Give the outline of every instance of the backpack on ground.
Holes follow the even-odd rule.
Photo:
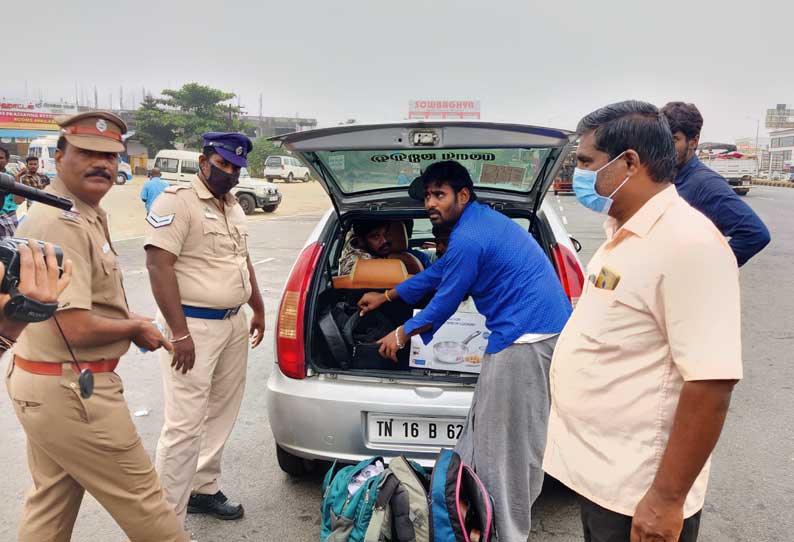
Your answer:
[[[381,489],[365,538],[365,542],[432,542],[432,531],[429,495],[430,479],[422,466],[408,460],[402,455],[390,461],[386,474],[389,480],[384,483],[393,483],[396,487],[394,496],[390,495],[389,490]]]
[[[431,480],[430,494],[432,521],[433,542],[497,542],[498,538],[494,524],[494,512],[493,500],[479,478],[471,467],[463,463],[459,455],[452,450],[444,449],[438,456]]]
[[[374,506],[367,516],[368,524],[365,529],[364,542],[497,542],[498,538],[494,525],[493,500],[472,468],[462,462],[460,456],[452,450],[442,450],[437,459],[433,474],[429,478],[422,467],[401,456],[393,459],[379,481]]]
[[[323,498],[321,506],[321,542],[363,542],[365,532],[368,527],[377,496],[378,487],[384,475],[383,471],[366,479],[351,496],[348,488],[362,472],[379,462],[383,465],[383,458],[373,457],[353,466],[339,468],[336,461],[326,475],[323,484]]]

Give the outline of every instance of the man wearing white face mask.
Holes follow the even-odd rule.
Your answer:
[[[708,480],[711,453],[720,435],[734,385],[742,376],[739,287],[737,261],[724,237],[707,218],[684,202],[672,184],[676,156],[668,122],[654,105],[629,100],[607,106],[586,116],[579,124],[580,143],[573,183],[577,198],[587,208],[608,215],[605,225],[607,239],[588,265],[586,287],[573,314],[558,340],[550,371],[552,403],[543,469],[579,494],[586,542],[695,542]]]

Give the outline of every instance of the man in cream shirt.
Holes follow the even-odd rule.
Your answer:
[[[695,542],[708,481],[710,457],[722,429],[734,384],[742,377],[738,264],[726,240],[708,219],[683,201],[672,182],[676,156],[667,121],[654,105],[633,101],[609,105],[588,115],[580,123],[574,188],[579,201],[589,209],[609,215],[605,224],[607,239],[589,263],[584,291],[573,314],[557,342],[550,375],[552,403],[543,469],[579,494],[586,542]]]

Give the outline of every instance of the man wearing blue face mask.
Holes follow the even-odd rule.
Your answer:
[[[711,453],[721,433],[733,387],[742,375],[739,287],[737,261],[724,237],[709,220],[680,197],[672,182],[676,155],[668,123],[658,108],[645,102],[629,101],[606,106],[581,119],[577,130],[580,136],[573,185],[578,199],[585,207],[608,216],[604,225],[607,239],[590,261],[584,291],[556,346],[550,372],[552,404],[543,469],[579,495],[585,542],[625,542],[630,541],[696,542],[708,480]]]

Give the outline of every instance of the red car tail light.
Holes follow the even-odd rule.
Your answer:
[[[584,274],[574,254],[566,247],[556,242],[552,249],[553,257],[559,278],[566,294],[569,298],[573,306],[575,307],[583,291],[584,279]]]
[[[282,373],[290,378],[301,379],[305,377],[305,356],[304,347],[305,337],[304,320],[307,292],[321,252],[321,244],[313,243],[305,248],[299,256],[287,281],[279,310],[277,328],[276,357],[279,368]]]

